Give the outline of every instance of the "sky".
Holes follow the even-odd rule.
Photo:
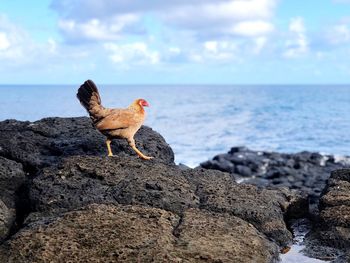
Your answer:
[[[16,0],[0,0],[0,84],[77,84],[89,78],[100,84],[314,84],[350,84],[350,0],[174,0],[170,1],[158,0],[39,0],[32,1]]]

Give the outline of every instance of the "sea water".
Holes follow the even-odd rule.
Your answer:
[[[233,146],[244,145],[256,150],[272,150],[282,152],[296,152],[305,150],[340,155],[350,155],[350,86],[325,85],[319,86],[300,85],[296,86],[280,85],[229,86],[201,85],[146,86],[110,85],[99,85],[103,106],[108,107],[127,107],[135,98],[145,98],[149,103],[151,107],[146,109],[147,117],[145,124],[162,134],[174,150],[177,162],[193,167],[217,154],[226,152]],[[76,97],[77,85],[0,85],[0,120],[11,119],[35,121],[44,117],[58,116],[63,117],[88,116]]]

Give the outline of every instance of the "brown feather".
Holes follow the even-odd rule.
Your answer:
[[[109,130],[123,128],[132,126],[141,121],[142,121],[143,118],[132,111],[127,109],[115,109],[112,114],[109,115],[100,120],[97,124],[96,122],[96,128],[100,130],[104,130],[109,129]]]

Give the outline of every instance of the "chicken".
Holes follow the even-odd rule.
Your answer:
[[[113,156],[110,144],[113,138],[121,138],[126,139],[128,143],[141,159],[150,160],[152,157],[147,156],[137,149],[135,143],[134,136],[143,124],[146,114],[144,108],[150,106],[145,99],[136,99],[127,109],[113,109],[102,107],[100,96],[97,88],[93,81],[88,80],[83,83],[78,90],[77,97],[82,105],[88,112],[95,128],[101,132],[102,134],[106,136],[106,143],[108,152],[108,156]]]

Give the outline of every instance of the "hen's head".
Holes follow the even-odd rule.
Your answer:
[[[143,99],[136,99],[129,107],[129,108],[134,110],[138,112],[144,112],[143,106],[144,107],[149,107],[149,105],[147,101]]]
[[[149,105],[147,101],[143,99],[137,99],[136,101],[138,102],[136,103],[142,107],[149,107]]]

